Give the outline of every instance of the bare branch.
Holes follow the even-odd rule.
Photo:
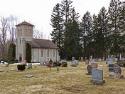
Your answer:
[[[40,39],[44,38],[43,37],[43,33],[37,30],[34,30],[33,33],[33,38]]]

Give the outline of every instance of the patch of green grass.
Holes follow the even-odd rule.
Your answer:
[[[108,70],[107,65],[102,62],[104,73],[104,80],[107,82],[103,85],[92,85],[94,84],[90,83],[91,77],[90,75],[86,75],[87,71],[86,70],[86,66],[82,61],[78,67],[70,67],[70,66],[62,68],[62,66],[58,72],[56,68],[53,68],[50,71],[50,69],[44,66],[33,66],[33,69],[26,69],[25,71],[19,72],[21,71],[16,71],[16,67],[15,65],[11,65],[8,67],[0,66],[0,69],[4,71],[2,72],[0,72],[0,94],[125,94],[125,79],[113,79],[109,78],[108,74]],[[26,76],[27,74],[30,74],[34,76],[30,78],[28,78]],[[123,67],[122,71],[124,72],[121,74],[125,75],[125,70]],[[101,64],[100,62],[99,64]],[[13,69],[15,70],[12,70]]]

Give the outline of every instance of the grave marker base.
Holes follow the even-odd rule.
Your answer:
[[[103,85],[105,82],[105,80],[103,80],[103,70],[95,68],[92,68],[92,78],[91,82],[95,85]]]
[[[94,85],[103,85],[105,82],[105,80],[100,81],[94,80],[89,81]]]

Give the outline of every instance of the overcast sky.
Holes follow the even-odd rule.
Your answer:
[[[49,34],[51,33],[52,29],[50,25],[50,20],[52,12],[53,7],[59,2],[59,3],[63,0],[0,0],[0,16],[4,16],[6,17],[10,15],[14,15],[14,16],[18,17],[18,22],[24,21],[24,20],[33,24],[34,24],[36,29],[42,32],[43,32],[43,38],[50,38],[50,36]],[[82,17],[85,12],[88,11],[92,14],[97,14],[101,8],[101,7],[105,6],[106,8],[107,9],[109,5],[110,0],[71,0],[73,1],[73,5],[78,13],[80,14],[80,17]]]

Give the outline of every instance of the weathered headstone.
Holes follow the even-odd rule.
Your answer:
[[[83,61],[83,57],[81,57],[80,60]]]
[[[91,67],[94,68],[98,68],[98,64],[96,63],[91,63]]]
[[[87,73],[88,71],[87,75],[91,75],[92,71],[92,69],[91,65],[87,65]]]
[[[114,64],[114,77],[120,79],[125,77],[122,75],[121,76],[122,71],[120,66],[118,64]]]
[[[103,79],[103,70],[95,68],[93,68],[92,71],[92,78],[91,82],[94,84],[101,85],[105,82]]]
[[[91,75],[93,67],[94,68],[98,68],[98,64],[96,63],[94,59],[91,58],[89,61],[89,65],[88,63],[87,68],[88,73],[86,74]]]
[[[110,64],[108,65],[109,69],[109,75],[111,78],[114,77],[115,73],[114,75],[114,64]]]
[[[78,60],[75,59],[75,57],[72,57],[71,67],[72,66],[73,67],[77,67],[78,63]]]
[[[28,63],[27,65],[27,69],[32,69],[32,63]]]
[[[85,59],[85,64],[88,65],[89,64],[89,60]]]

